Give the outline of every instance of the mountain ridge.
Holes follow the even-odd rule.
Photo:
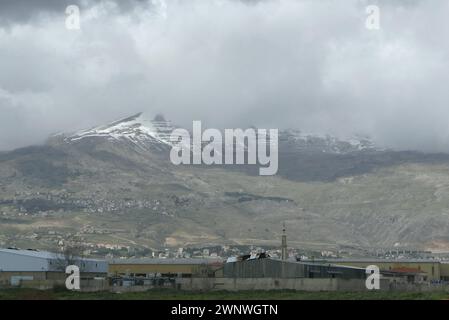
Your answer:
[[[392,246],[397,243],[427,249],[433,242],[449,249],[449,223],[447,218],[449,203],[449,156],[444,154],[427,154],[416,152],[396,152],[344,143],[336,149],[332,139],[301,139],[295,134],[279,141],[279,174],[273,177],[260,177],[251,166],[173,166],[168,159],[169,146],[152,136],[154,131],[141,128],[139,114],[110,124],[83,131],[86,135],[83,139],[65,140],[66,136],[61,135],[42,146],[34,146],[0,154],[0,244],[23,247],[30,243],[39,243],[42,247],[51,248],[69,234],[76,234],[86,243],[96,246],[102,243],[112,244],[159,247],[223,243],[242,244],[277,243],[281,224],[286,221],[289,226],[291,242],[305,246],[340,247]],[[116,232],[86,233],[87,226],[100,230],[121,230],[117,239]],[[159,117],[156,122],[156,127],[168,121]],[[161,125],[167,135],[170,126]],[[120,125],[125,119],[128,126]]]
[[[155,116],[153,120],[149,120],[142,111],[137,114],[113,121],[107,124],[99,125],[89,129],[80,130],[73,133],[62,133],[54,136],[57,137],[62,137],[65,142],[69,143],[88,138],[99,137],[107,138],[113,140],[126,139],[138,145],[147,142],[157,142],[171,147],[175,144],[170,141],[170,135],[173,130],[182,127],[172,125],[171,121],[165,120],[164,116],[159,114]],[[298,129],[290,129],[279,130],[280,140],[295,144],[297,148],[302,149],[308,148],[309,150],[314,149],[318,152],[333,153],[341,154],[366,150],[380,150],[369,137],[360,137],[356,135],[343,139],[327,134],[305,133]]]

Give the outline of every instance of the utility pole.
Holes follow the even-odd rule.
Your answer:
[[[285,224],[284,222],[283,227],[282,241],[281,254],[281,259],[283,260],[287,260],[288,256],[287,247],[287,238],[286,233]]]

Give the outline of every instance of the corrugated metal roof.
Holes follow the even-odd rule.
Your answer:
[[[393,272],[402,273],[421,274],[426,274],[426,272],[421,270],[417,268],[413,268],[402,267],[398,268],[394,268],[391,270],[389,271]]]
[[[359,258],[351,258],[347,259],[325,259],[319,260],[315,259],[314,262],[336,263],[354,262],[355,263],[359,262],[362,263],[438,263],[442,262],[438,260],[424,259],[379,259]],[[310,262],[313,260],[302,260],[305,262]]]
[[[313,262],[310,260],[295,261],[291,260],[284,260],[268,258],[269,259],[275,261],[281,261],[289,263],[294,263],[311,266],[323,266],[334,267],[351,269],[360,270],[365,270],[365,268],[352,266],[344,265],[338,265],[333,263],[329,260],[324,260],[320,261],[314,260]]]
[[[5,253],[13,254],[31,257],[45,259],[56,259],[61,256],[59,255],[54,253],[43,251],[30,250],[10,249],[0,249],[0,252]]]
[[[61,253],[53,253],[51,252],[27,249],[28,250],[22,249],[1,249],[0,247],[0,253],[6,253],[20,255],[30,257],[45,259],[65,259],[65,256]],[[77,259],[81,261],[101,262],[105,262],[105,260],[79,257],[74,257],[74,259]]]
[[[219,263],[223,262],[222,260],[212,259],[194,259],[196,258],[189,259],[185,258],[175,259],[171,259],[149,258],[144,258],[140,259],[117,259],[109,261],[110,264],[161,264],[159,265],[168,264],[173,264],[194,265]]]

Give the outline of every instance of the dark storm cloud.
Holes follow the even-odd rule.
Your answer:
[[[116,3],[122,12],[126,12],[136,7],[146,7],[157,6],[159,0],[77,0],[0,0],[0,24],[25,23],[42,14],[48,13],[59,14],[64,11],[67,6],[72,5],[76,5],[83,9],[104,2],[112,2]],[[250,4],[256,4],[266,0],[232,0]]]
[[[243,127],[251,125],[280,128],[293,127],[315,132],[348,135],[354,132],[368,134],[384,145],[404,149],[408,148],[449,152],[449,93],[446,86],[449,81],[449,28],[446,15],[449,10],[449,0],[428,1],[410,0],[387,1],[345,0],[275,0],[255,1],[223,0],[95,1],[46,1],[2,0],[0,4],[0,15],[7,23],[0,26],[0,149],[8,149],[42,141],[52,132],[76,130],[145,110],[150,114],[163,113],[180,125],[191,126],[191,120],[202,120],[210,127]],[[81,6],[81,31],[69,31],[64,28],[65,5],[77,3]],[[365,28],[366,6],[377,2],[381,10],[381,29],[374,31]]]
[[[74,0],[2,0],[0,3],[0,23],[4,24],[17,23],[23,23],[27,22],[31,19],[44,12],[46,13],[59,12],[64,12],[65,8],[70,4],[80,3],[80,1]]]
[[[83,9],[87,8],[105,1],[106,0],[0,0],[0,24],[25,23],[37,18],[43,14],[59,14],[65,11],[68,5],[76,5]],[[137,6],[146,5],[151,5],[151,0],[111,0],[118,5],[121,10],[125,12]]]

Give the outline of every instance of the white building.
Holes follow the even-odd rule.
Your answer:
[[[108,263],[105,261],[92,259],[76,258],[69,263],[62,254],[57,254],[48,252],[31,250],[5,249],[0,249],[0,286],[5,285],[13,285],[17,284],[21,281],[46,280],[64,280],[67,276],[65,273],[65,267],[69,264],[77,265],[80,269],[82,278],[106,277],[108,269]]]

